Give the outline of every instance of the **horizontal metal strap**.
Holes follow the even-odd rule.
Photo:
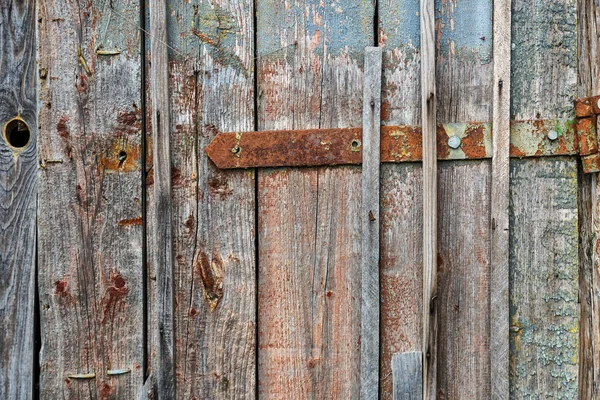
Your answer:
[[[271,167],[285,167],[352,165],[360,164],[362,160],[362,128],[341,128],[277,131],[219,133],[205,150],[210,159],[221,169]],[[515,158],[567,155],[579,154],[579,143],[575,119],[556,119],[554,120],[540,120],[512,121],[511,126],[511,137],[510,156]],[[483,122],[439,124],[437,130],[438,152],[438,160],[459,160],[492,158],[492,138],[491,123]],[[381,162],[393,163],[422,161],[422,147],[421,130],[419,126],[381,126]],[[595,135],[595,124],[587,124],[588,128],[593,130]]]

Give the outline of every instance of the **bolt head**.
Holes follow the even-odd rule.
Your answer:
[[[448,140],[448,146],[453,149],[457,149],[459,148],[461,144],[461,138],[455,135],[453,136],[451,136]]]
[[[552,141],[556,140],[558,137],[558,133],[554,130],[550,130],[547,135],[548,139]]]
[[[600,97],[597,102],[597,106],[599,110],[600,108]]]

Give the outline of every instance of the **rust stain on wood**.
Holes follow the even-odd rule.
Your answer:
[[[137,217],[133,218],[123,219],[118,222],[118,225],[122,227],[133,226],[137,226],[142,225],[142,218],[140,217]]]
[[[217,254],[210,261],[206,253],[200,252],[196,259],[195,264],[196,271],[201,280],[204,296],[212,312],[215,309],[223,295],[223,279],[224,271],[222,259]]]
[[[105,324],[108,318],[110,311],[112,307],[117,307],[118,303],[123,301],[129,291],[126,280],[119,272],[111,273],[110,280],[110,286],[108,286],[103,297],[104,308],[103,313],[102,324]]]

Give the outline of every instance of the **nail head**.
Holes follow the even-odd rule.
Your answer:
[[[448,141],[448,146],[453,149],[457,149],[459,148],[461,144],[461,140],[458,136],[454,135],[455,136],[451,136]]]
[[[550,130],[547,135],[548,139],[552,141],[556,140],[558,137],[558,133],[554,130]]]

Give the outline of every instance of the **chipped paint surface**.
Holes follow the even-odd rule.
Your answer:
[[[578,318],[579,314],[578,289],[577,165],[565,158],[552,159],[520,160],[511,162],[511,203],[510,222],[512,229],[510,239],[512,287],[510,297],[511,320],[510,351],[511,397],[520,398],[542,398],[577,399],[578,341]]]

